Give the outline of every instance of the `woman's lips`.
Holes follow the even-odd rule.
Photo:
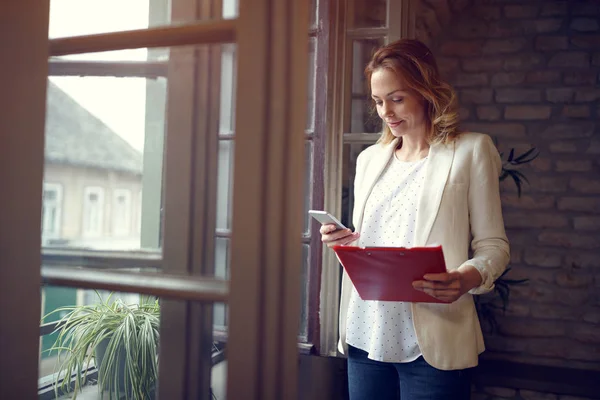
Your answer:
[[[386,122],[389,127],[391,128],[395,128],[399,126],[403,121],[401,119],[400,121],[388,122]]]

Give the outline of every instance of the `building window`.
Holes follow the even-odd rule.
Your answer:
[[[103,188],[97,187],[89,187],[85,189],[84,196],[83,219],[83,235],[87,237],[100,237],[103,232],[102,225],[103,227],[104,207],[104,192]]]
[[[60,184],[44,183],[43,190],[42,215],[42,234],[43,238],[58,238],[60,235],[62,198],[62,187]]]
[[[125,236],[131,234],[131,191],[126,189],[118,189],[114,191],[113,198],[112,225],[114,236]]]

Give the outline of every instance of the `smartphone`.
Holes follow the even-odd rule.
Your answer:
[[[337,229],[347,229],[339,220],[329,213],[325,211],[315,210],[309,210],[308,213],[323,225],[327,224],[331,224],[336,225]]]

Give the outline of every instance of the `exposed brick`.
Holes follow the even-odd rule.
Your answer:
[[[586,272],[576,271],[562,271],[557,273],[556,278],[556,282],[559,286],[569,288],[584,288],[593,285],[594,281],[594,276]]]
[[[540,102],[542,98],[540,90],[536,89],[496,89],[496,101],[502,103],[519,103]]]
[[[561,77],[561,73],[559,71],[545,70],[539,70],[527,72],[526,77],[526,83],[532,83],[536,84],[541,83],[551,83],[560,82]]]
[[[538,157],[529,164],[534,170],[544,172],[550,171],[552,168],[552,164],[550,159],[542,157]]]
[[[525,78],[525,74],[521,72],[500,72],[494,74],[491,79],[491,86],[511,86],[518,85],[524,82]]]
[[[577,47],[585,49],[595,49],[600,47],[600,35],[585,35],[583,36],[573,36],[570,38],[571,44]]]
[[[593,235],[577,234],[565,232],[561,232],[543,231],[538,237],[539,242],[545,245],[569,248],[589,249],[590,250],[600,248],[600,237],[597,235]]]
[[[582,106],[568,105],[563,107],[562,112],[562,116],[569,118],[590,118],[590,108],[584,105]]]
[[[516,394],[516,390],[508,388],[498,387],[486,387],[484,390],[485,393],[503,398],[513,398]]]
[[[537,16],[539,11],[539,7],[535,5],[508,5],[504,7],[504,13],[507,18],[531,18]]]
[[[566,191],[567,187],[567,180],[565,177],[553,176],[541,176],[543,177],[538,177],[534,180],[531,181],[531,187],[540,192],[547,193],[558,193]]]
[[[600,3],[593,1],[584,1],[580,2],[574,2],[571,7],[571,11],[572,15],[577,16],[583,16],[600,15]]]
[[[503,65],[504,69],[511,71],[516,70],[523,70],[539,68],[545,63],[545,59],[542,55],[533,53],[525,53],[520,55],[510,56],[506,57]]]
[[[486,36],[494,38],[500,38],[521,36],[525,33],[525,29],[522,20],[509,20],[503,19],[499,21],[484,22],[486,25]]]
[[[576,18],[571,21],[570,28],[580,32],[590,32],[597,31],[600,27],[597,19],[593,18]]]
[[[582,317],[582,320],[593,324],[600,324],[600,309],[596,309],[598,310],[586,311]]]
[[[525,48],[527,43],[527,39],[523,38],[511,38],[507,39],[492,39],[487,41],[482,49],[484,54],[499,54],[512,53],[517,52]]]
[[[587,212],[596,213],[600,213],[600,197],[565,197],[559,199],[557,203],[558,210],[568,211]]]
[[[582,87],[575,90],[575,102],[594,102],[600,99],[600,89],[592,87]]]
[[[520,394],[523,399],[524,400],[557,400],[557,395],[553,394],[533,391],[527,390],[520,390]]]
[[[535,31],[530,33],[550,33],[558,31],[561,27],[563,23],[563,19],[559,18],[549,18],[545,19],[535,19],[531,25]]]
[[[465,104],[482,104],[491,103],[493,96],[493,89],[464,89],[460,91],[460,95],[461,101]]]
[[[447,41],[442,44],[440,48],[440,54],[448,56],[468,56],[475,55],[479,54],[483,46],[484,42],[483,40],[470,40],[466,41]]]
[[[567,218],[559,214],[543,214],[521,213],[505,213],[504,220],[506,227],[514,229],[515,228],[524,228],[528,229],[533,228],[556,228],[567,227],[569,222]]]
[[[502,18],[502,9],[498,6],[484,6],[478,5],[473,7],[473,13],[477,18],[485,21],[498,20]]]
[[[558,321],[552,321],[538,320],[534,325],[529,318],[512,318],[510,319],[502,319],[500,326],[501,333],[506,336],[517,337],[535,337],[539,338],[556,337],[564,336],[566,333],[566,325]]]
[[[569,42],[568,37],[564,36],[540,36],[536,38],[535,47],[538,50],[544,51],[551,50],[549,51],[562,50],[566,50],[569,46]]]
[[[600,230],[600,217],[585,216],[587,217],[575,217],[573,221],[574,223],[574,228],[577,230]]]
[[[454,82],[454,86],[459,87],[485,86],[486,86],[488,82],[488,78],[487,74],[483,73],[460,73],[455,76]]]
[[[552,124],[543,131],[542,136],[549,139],[571,139],[591,137],[594,133],[595,124],[591,122],[573,122],[569,124]]]
[[[527,105],[525,106],[507,106],[505,112],[505,119],[514,120],[541,120],[548,119],[551,114],[551,107],[547,106],[533,106]]]
[[[570,188],[574,189],[579,192],[583,193],[592,194],[600,194],[600,180],[596,179],[592,179],[576,176],[574,176],[570,182]]]
[[[587,343],[596,344],[600,344],[600,330],[597,325],[587,324],[576,324],[572,329],[570,336],[582,342]]]
[[[501,199],[503,206],[507,207],[511,207],[523,209],[545,209],[554,207],[555,201],[554,197],[550,196],[535,196],[523,195],[519,198],[517,195],[502,193]]]
[[[559,52],[553,56],[550,60],[548,65],[551,67],[572,68],[584,68],[589,67],[590,63],[590,54],[583,52]]]
[[[539,267],[552,268],[560,267],[562,264],[562,258],[559,254],[550,252],[546,250],[535,250],[531,249],[525,251],[524,260],[528,265]]]
[[[591,154],[600,154],[600,139],[592,139],[586,153]]]
[[[596,253],[592,252],[586,252],[578,251],[568,255],[566,258],[565,265],[573,269],[579,270],[580,269],[587,269],[591,270],[600,267],[600,259]]]
[[[564,83],[568,85],[594,85],[597,80],[597,73],[594,71],[569,71],[564,74]]]
[[[521,138],[526,136],[526,130],[524,126],[520,124],[504,123],[467,123],[469,124],[464,124],[464,128],[473,132],[482,132],[487,133],[495,137],[506,138]]]
[[[572,88],[553,88],[546,90],[546,99],[551,102],[556,103],[568,103],[573,101],[575,94],[575,90]]]
[[[502,58],[491,57],[486,57],[468,58],[462,60],[462,65],[464,70],[468,72],[475,72],[494,71],[501,70],[504,62]]]
[[[568,306],[554,304],[550,305],[542,304],[531,304],[530,309],[531,316],[534,318],[571,321],[579,319],[579,315],[575,313],[572,307]]]
[[[478,119],[482,120],[491,121],[495,121],[500,119],[502,114],[501,108],[497,106],[479,106],[476,110]]]
[[[600,53],[595,53],[593,56],[592,61],[592,65],[595,66],[600,66]]]
[[[454,57],[438,57],[437,59],[437,63],[440,70],[448,71],[448,72],[452,71],[453,72],[458,70],[460,66],[460,63],[458,58]]]
[[[543,5],[541,13],[541,16],[566,16],[568,13],[568,5],[567,1],[553,2],[549,2],[546,0]]]
[[[465,120],[469,118],[470,114],[470,110],[468,108],[462,107],[459,110],[459,116],[461,120]]]
[[[556,172],[586,172],[591,170],[593,166],[592,162],[588,160],[574,160],[568,161],[558,160],[556,163]]]
[[[555,141],[557,142],[552,142],[549,146],[549,150],[553,153],[576,153],[578,149],[576,144],[572,142],[566,141]]]

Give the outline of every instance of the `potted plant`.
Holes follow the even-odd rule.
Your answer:
[[[508,306],[511,287],[517,285],[526,283],[528,279],[511,279],[507,278],[507,274],[512,270],[509,266],[500,277],[496,280],[494,289],[491,293],[474,297],[477,311],[480,317],[485,323],[493,334],[498,328],[498,323],[496,319],[496,312],[500,311],[504,313]],[[522,186],[523,182],[529,183],[526,176],[515,167],[532,162],[538,157],[539,152],[536,148],[532,148],[521,154],[516,156],[514,147],[508,154],[506,160],[504,160],[504,153],[499,153],[503,160],[502,171],[499,180],[503,181],[508,178],[511,178],[517,189],[517,196],[521,197]]]
[[[113,293],[104,300],[97,291],[99,300],[98,304],[62,307],[49,314],[68,312],[59,322],[55,330],[58,334],[56,341],[48,351],[58,353],[58,369],[55,380],[55,388],[57,395],[59,390],[66,392],[72,390],[74,400],[85,384],[89,367],[95,365],[98,371],[98,389],[103,399],[105,393],[110,398],[145,399],[152,398],[157,378],[160,308],[158,300],[141,297],[139,304],[126,304],[119,298],[113,299]],[[72,389],[70,377],[75,377]]]

